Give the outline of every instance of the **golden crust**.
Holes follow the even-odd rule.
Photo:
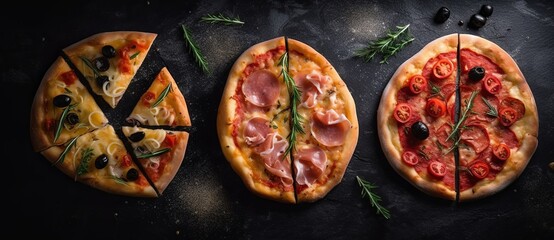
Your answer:
[[[179,169],[184,159],[186,150],[188,144],[189,134],[188,132],[172,131],[170,132],[174,133],[177,137],[177,144],[172,149],[171,154],[172,156],[169,162],[166,166],[162,175],[155,184],[156,188],[161,195],[165,190],[170,182],[172,181]]]

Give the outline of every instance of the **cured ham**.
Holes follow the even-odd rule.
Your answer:
[[[315,107],[318,94],[323,94],[324,86],[331,79],[327,76],[324,76],[313,69],[312,72],[308,74],[300,74],[294,77],[296,84],[299,88],[302,93],[302,101],[301,105],[307,108],[311,108]]]
[[[243,134],[245,141],[248,146],[255,146],[259,145],[265,141],[267,137],[273,130],[269,127],[269,121],[263,118],[259,117],[255,117],[247,121],[245,126]]]
[[[315,139],[320,143],[326,146],[332,147],[333,146],[339,146],[343,144],[346,138],[346,135],[351,126],[351,124],[344,114],[339,114],[333,109],[322,112],[315,111],[313,115],[313,119],[311,123],[311,132]]]
[[[258,70],[253,72],[247,77],[242,86],[242,91],[245,96],[245,100],[256,106],[261,107],[267,107],[272,105],[276,103],[278,99],[279,95],[279,82],[276,76],[272,73],[268,71],[264,70]]]
[[[326,162],[327,158],[325,153],[319,146],[311,145],[298,149],[294,156],[294,164],[296,175],[296,182],[300,185],[304,185],[311,186],[324,172],[326,168]]]
[[[291,186],[293,181],[292,176],[290,162],[288,161],[289,157],[284,157],[285,152],[288,146],[287,140],[276,133],[270,133],[267,137],[265,141],[259,146],[255,148],[255,151],[259,152],[259,154],[263,160],[264,164],[266,170],[272,174],[280,178],[284,186]]]
[[[487,131],[482,125],[476,124],[468,124],[465,129],[461,130],[461,137],[462,141],[470,146],[474,149],[476,153],[480,153],[484,150],[488,148],[490,144],[489,136]]]

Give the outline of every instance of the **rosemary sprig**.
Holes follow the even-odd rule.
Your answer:
[[[75,105],[75,104],[71,105],[70,105],[64,109],[57,124],[57,126],[54,137],[54,142],[56,142],[60,135],[63,127],[63,123],[64,123],[66,118],[69,111],[72,110]]]
[[[274,128],[272,129],[276,129],[279,127],[273,122],[275,122],[280,114],[290,109],[288,106],[287,108],[285,108],[281,110],[273,116],[271,120],[270,121],[270,127]]]
[[[496,108],[494,108],[490,102],[485,98],[481,96],[481,98],[486,105],[487,105],[489,109],[486,113],[488,115],[492,117],[498,117],[498,112]]]
[[[171,150],[171,148],[165,148],[154,152],[141,155],[137,156],[137,158],[141,159],[148,158],[160,155],[167,152]]]
[[[129,185],[128,184],[123,178],[114,176],[111,176],[112,179],[117,183],[125,185]]]
[[[471,110],[473,106],[473,101],[478,92],[477,91],[473,91],[468,101],[467,100],[467,105],[457,123],[453,126],[452,131],[449,135],[446,140],[447,141],[451,139],[456,135],[458,135],[458,133],[462,124],[466,119],[468,116],[468,114]],[[456,143],[459,142],[459,139],[457,139]]]
[[[355,54],[356,56],[364,58],[366,62],[371,61],[378,53],[382,55],[382,59],[380,62],[381,64],[388,63],[388,58],[398,53],[402,49],[409,43],[413,41],[415,38],[411,36],[408,30],[410,24],[403,26],[396,26],[397,30],[395,31],[389,31],[386,36],[380,38],[375,41],[372,41],[365,47],[356,51]]]
[[[183,23],[181,26],[183,31],[183,35],[189,48],[189,52],[192,52],[193,55],[195,60],[204,73],[209,73],[209,70],[206,59],[192,38],[190,31]]]
[[[97,77],[101,75],[96,68],[95,68],[90,60],[82,56],[79,56],[80,59],[84,62],[86,66],[90,68],[93,72],[95,77]]]
[[[71,147],[73,147],[75,145],[77,138],[78,137],[75,137],[69,142],[64,150],[60,155],[58,158],[52,165],[56,165],[63,162],[65,159],[66,154],[70,151]]]
[[[171,89],[172,84],[171,83],[167,85],[158,97],[155,103],[153,104],[152,104],[151,108],[153,108],[157,106],[163,101],[170,91]]]
[[[380,206],[381,198],[381,197],[376,194],[372,191],[374,189],[378,187],[374,185],[358,176],[356,176],[357,181],[359,185],[362,189],[361,196],[362,194],[362,198],[366,196],[368,197],[371,203],[371,206],[376,208],[377,212],[377,214],[381,214],[384,218],[389,219],[390,217],[390,211],[381,205]]]
[[[245,22],[241,21],[239,17],[229,17],[222,15],[224,14],[219,13],[218,15],[207,14],[206,16],[201,17],[201,20],[199,20],[203,22],[214,23],[220,23],[226,25],[243,25],[244,23]]]
[[[297,133],[304,134],[304,130],[302,127],[303,117],[299,114],[297,110],[297,106],[301,101],[301,92],[298,87],[295,83],[294,79],[290,76],[288,72],[289,66],[289,61],[288,52],[286,52],[280,57],[278,65],[282,67],[281,72],[289,93],[291,116],[290,120],[291,122],[291,127],[290,132],[287,138],[288,138],[289,145],[286,150],[284,156],[286,156],[290,153],[295,149],[295,145]]]
[[[85,149],[84,149],[82,154],[81,161],[78,167],[77,168],[77,173],[76,171],[77,176],[79,176],[88,172],[88,166],[92,156],[93,149],[91,148],[87,148]]]
[[[431,97],[435,96],[439,96],[444,99],[444,97],[441,92],[441,88],[433,83],[429,81],[429,83],[431,87],[431,93],[433,93],[429,96]]]
[[[129,58],[131,60],[135,58],[139,55],[140,51],[138,52],[137,52],[131,55]]]

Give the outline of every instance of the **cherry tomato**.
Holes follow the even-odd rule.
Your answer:
[[[408,84],[409,86],[410,91],[414,94],[418,94],[423,91],[427,88],[427,80],[421,75],[415,75],[411,77]]]
[[[476,162],[472,164],[469,168],[470,172],[472,175],[474,177],[478,179],[484,179],[489,174],[490,168],[488,164],[486,162],[482,161],[476,161]]]
[[[502,86],[501,82],[497,78],[492,75],[488,74],[490,75],[486,75],[484,79],[482,80],[484,89],[491,94],[495,94],[499,93],[502,88]]]
[[[155,98],[155,94],[152,92],[149,91],[145,93],[142,98],[142,103],[146,106],[150,106],[150,105],[153,101]]]
[[[431,161],[428,166],[428,171],[435,177],[444,177],[446,173],[446,166],[444,163],[437,161]]]
[[[176,135],[174,134],[166,134],[166,136],[163,142],[163,143],[169,147],[171,147],[175,146],[176,142]]]
[[[505,144],[503,143],[498,144],[493,150],[493,152],[497,159],[502,160],[507,160],[510,156],[510,151],[509,147]]]
[[[428,114],[433,117],[439,117],[443,116],[446,112],[446,106],[445,102],[437,98],[429,98],[427,102],[426,107],[425,109]]]
[[[453,73],[454,69],[454,64],[447,58],[443,58],[438,61],[438,62],[434,64],[433,69],[433,76],[438,79],[444,79],[448,77]]]
[[[499,117],[500,123],[504,126],[510,126],[516,121],[518,117],[518,113],[513,108],[507,107],[503,107],[505,108],[501,108],[499,112]]]
[[[393,113],[394,117],[397,121],[401,123],[405,123],[408,122],[411,116],[412,109],[411,108],[407,103],[399,103],[395,108]]]
[[[122,156],[121,163],[122,166],[125,167],[131,166],[132,162],[131,156],[128,154],[126,154]]]
[[[525,107],[524,103],[520,100],[516,98],[511,97],[507,97],[503,99],[500,104],[503,107],[509,107],[515,109],[518,114],[518,119],[524,115],[525,115]]]
[[[62,79],[63,82],[68,86],[72,85],[77,79],[77,78],[76,74],[72,71],[71,70],[66,72],[65,72],[60,75]]]
[[[419,162],[419,158],[415,152],[411,151],[408,150],[404,152],[402,156],[402,159],[404,163],[410,166],[414,166]]]

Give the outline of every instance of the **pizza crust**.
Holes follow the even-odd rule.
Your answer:
[[[189,134],[188,132],[174,131],[170,131],[176,134],[178,140],[176,145],[172,147],[171,155],[172,155],[171,159],[165,167],[164,172],[160,177],[156,183],[155,181],[155,185],[160,195],[163,193],[169,184],[173,179],[177,173],[184,159],[186,150],[188,144]]]

